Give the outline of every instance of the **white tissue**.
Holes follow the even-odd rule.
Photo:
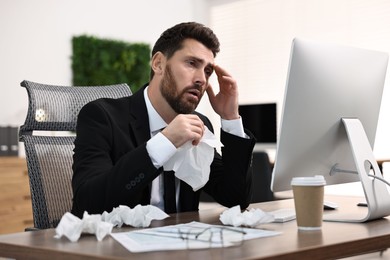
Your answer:
[[[240,206],[235,206],[231,208],[224,211],[220,216],[220,221],[225,225],[231,225],[236,227],[241,226],[254,227],[260,224],[270,223],[274,221],[274,216],[259,209],[251,209],[247,211],[241,212]]]
[[[111,223],[101,221],[101,214],[94,215],[90,215],[86,212],[84,212],[83,219],[81,219],[68,212],[67,211],[62,218],[56,229],[56,233],[55,238],[60,238],[63,236],[67,237],[70,241],[75,242],[79,239],[82,233],[96,234],[95,235],[98,241],[101,241],[106,235],[111,233],[113,226]]]
[[[190,142],[185,143],[182,147],[178,148],[177,152],[163,165],[165,171],[173,170],[176,177],[190,185],[195,192],[205,185],[209,179],[210,167],[214,157],[214,148],[218,148],[223,146],[221,143],[210,130],[206,127],[203,137],[201,139],[199,144],[195,146]]]
[[[153,219],[162,220],[169,216],[165,212],[154,206],[150,205],[144,206],[138,205],[132,209],[127,206],[119,206],[109,213],[105,212],[102,215],[98,214],[90,215],[85,211],[83,215],[83,219],[81,219],[68,212],[63,215],[56,229],[56,233],[55,238],[60,238],[63,236],[67,237],[70,241],[75,242],[79,239],[82,233],[94,234],[99,242],[107,235],[111,233],[113,227],[116,226],[120,227],[124,224],[136,227],[148,227]]]
[[[122,206],[115,208],[109,213],[105,211],[102,215],[102,220],[109,223],[114,224],[112,225],[120,227],[124,224],[129,225],[135,227],[148,227],[150,224],[153,219],[160,220],[167,218],[170,216],[160,209],[154,206],[150,205],[144,206],[138,205],[132,209],[127,206]]]

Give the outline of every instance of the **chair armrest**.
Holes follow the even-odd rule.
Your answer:
[[[34,227],[27,227],[26,229],[25,227],[25,232],[32,231],[36,231],[41,230],[41,229]]]

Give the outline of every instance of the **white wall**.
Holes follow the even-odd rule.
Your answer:
[[[176,23],[195,20],[203,23],[207,22],[207,12],[205,12],[205,0],[146,0],[140,1],[126,0],[0,0],[0,126],[12,125],[19,126],[24,122],[27,109],[27,95],[25,89],[20,87],[20,82],[24,80],[63,85],[68,85],[72,83],[71,64],[71,38],[75,35],[85,34],[133,42],[146,42],[152,46],[162,32]]]

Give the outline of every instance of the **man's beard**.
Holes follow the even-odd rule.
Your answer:
[[[184,88],[181,93],[177,93],[177,88],[178,90],[177,84],[172,72],[170,65],[167,65],[164,74],[163,78],[160,85],[160,90],[163,96],[175,112],[179,114],[187,114],[191,113],[195,110],[199,103],[203,94],[201,86],[195,84],[189,87]],[[184,94],[190,89],[197,89],[200,93],[198,101],[191,101],[183,98]]]

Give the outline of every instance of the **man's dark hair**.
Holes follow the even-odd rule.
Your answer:
[[[160,37],[156,42],[153,48],[152,53],[152,58],[155,53],[160,51],[164,54],[167,59],[171,58],[177,50],[180,50],[183,46],[182,42],[186,39],[193,39],[201,43],[213,52],[214,58],[220,50],[220,44],[218,39],[212,30],[202,24],[194,22],[187,22],[178,24],[168,29],[162,33]],[[154,70],[151,70],[150,78],[153,78],[154,74]]]

